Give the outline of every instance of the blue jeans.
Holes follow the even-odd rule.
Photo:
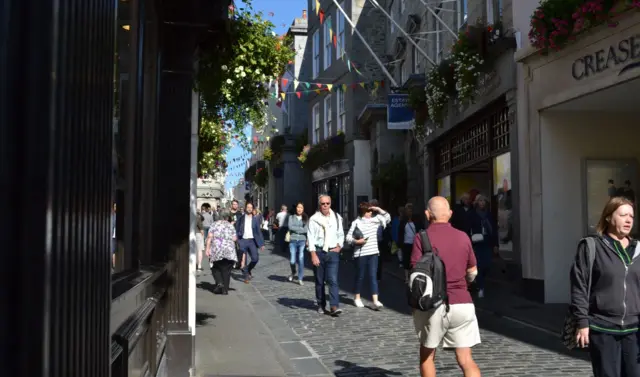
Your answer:
[[[356,258],[356,269],[355,294],[360,294],[362,290],[363,283],[366,275],[368,274],[369,279],[371,288],[372,295],[378,295],[378,286],[377,275],[378,263],[379,255],[367,255]]]
[[[242,239],[238,241],[239,248],[243,254],[248,254],[248,257],[250,257],[251,261],[250,263],[245,265],[243,272],[245,275],[250,274],[254,267],[257,265],[259,258],[258,248],[254,239]]]
[[[306,244],[306,240],[300,240],[296,241],[292,240],[289,244],[290,258],[290,263],[292,275],[293,277],[296,273],[296,261],[298,265],[297,275],[299,280],[302,281],[304,276],[304,252]]]
[[[337,308],[339,307],[339,296],[338,275],[340,258],[339,253],[333,252],[326,252],[322,251],[322,247],[316,247],[317,251],[316,252],[320,262],[320,266],[314,266],[316,297],[318,305],[322,308],[326,308],[326,299],[325,284],[329,286],[329,294],[330,306]]]

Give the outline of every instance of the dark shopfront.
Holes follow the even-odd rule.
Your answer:
[[[197,96],[193,94],[196,50],[204,39],[227,43],[228,1],[170,0],[96,0],[68,1],[2,0],[0,17],[0,244],[5,257],[0,268],[0,363],[4,376],[59,377],[191,376],[193,372],[195,319],[191,319],[189,307],[191,206],[192,136],[197,133]],[[114,200],[117,204],[116,237],[123,251],[113,272],[111,248],[111,213]]]
[[[458,203],[463,194],[475,190],[491,200],[492,213],[498,223],[500,238],[500,251],[506,258],[510,258],[513,250],[512,180],[510,142],[514,116],[503,99],[485,108],[478,114],[441,137],[440,140],[435,141],[431,149],[434,162],[432,191],[447,198],[453,204]]]
[[[340,214],[347,225],[352,217],[350,211],[351,203],[350,199],[351,175],[345,160],[340,162],[337,166],[329,168],[321,168],[313,172],[313,191],[314,195],[312,199],[312,213],[318,210],[318,199],[319,195],[329,195],[332,200],[332,209]]]

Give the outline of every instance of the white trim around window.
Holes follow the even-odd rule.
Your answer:
[[[458,29],[460,29],[466,25],[467,24],[468,16],[468,0],[458,0]]]
[[[343,57],[346,48],[345,43],[345,21],[344,14],[338,9],[336,9],[337,29],[337,44],[336,59],[339,59]],[[339,4],[342,9],[344,9],[344,2],[340,2]]]
[[[332,136],[332,95],[327,95],[324,100],[324,121],[325,119],[324,128],[324,140]]]
[[[317,144],[320,140],[320,103],[317,103],[313,106],[312,111],[312,144]]]
[[[345,98],[345,93],[342,87],[339,87],[337,91],[337,130],[338,132],[342,131],[344,134],[346,131],[346,121]]]
[[[333,54],[333,50],[331,34],[331,16],[328,16],[324,23],[324,30],[323,34],[324,42],[324,70],[328,69],[332,63]]]
[[[319,30],[316,30],[313,35],[312,40],[313,59],[312,63],[313,67],[312,77],[315,79],[319,74],[320,62],[320,37]]]

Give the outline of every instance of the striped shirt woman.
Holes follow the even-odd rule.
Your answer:
[[[346,237],[346,242],[351,243],[355,245],[354,257],[356,260],[356,282],[354,302],[357,307],[364,307],[360,295],[365,276],[365,274],[369,275],[374,306],[374,309],[379,309],[384,306],[378,299],[377,269],[378,265],[379,251],[377,237],[379,227],[385,227],[390,223],[391,219],[390,215],[385,211],[368,203],[364,202],[359,205],[359,209],[360,217],[353,221]],[[354,237],[354,233],[361,233],[361,237]],[[360,232],[354,232],[357,228]],[[378,214],[373,216],[374,211]]]

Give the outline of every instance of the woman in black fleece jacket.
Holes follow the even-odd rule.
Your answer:
[[[576,341],[579,347],[589,347],[594,377],[623,377],[640,376],[638,337],[640,309],[640,249],[636,240],[631,239],[629,235],[633,227],[634,215],[633,203],[622,197],[614,197],[606,204],[596,228],[598,235],[591,237],[595,246],[594,254],[589,251],[590,240],[584,240],[579,243],[576,257],[571,273],[571,312],[577,323]]]

